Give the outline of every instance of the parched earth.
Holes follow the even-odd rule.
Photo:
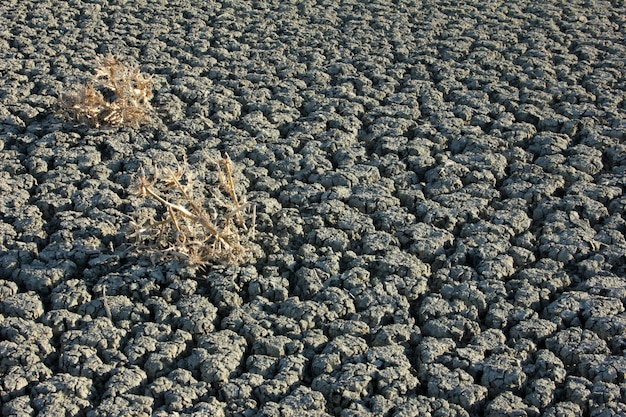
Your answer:
[[[297,1],[61,1],[3,0],[0,4],[0,407],[2,416],[396,416],[497,416],[606,417],[626,414],[626,8],[623,1]],[[128,230],[140,210],[163,210],[128,190],[143,168],[187,162],[210,195],[207,155],[228,155],[237,164],[237,189],[256,209],[256,236],[248,248],[249,261],[236,265],[210,265],[204,270],[188,267],[184,260],[155,256],[133,246]],[[151,122],[141,126],[88,128],[58,115],[58,97],[93,77],[96,58],[110,53],[133,63],[154,79]]]

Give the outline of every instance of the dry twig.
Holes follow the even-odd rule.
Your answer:
[[[126,125],[136,126],[149,120],[150,102],[152,95],[152,82],[151,77],[141,73],[137,67],[125,63],[110,55],[99,59],[94,81],[85,84],[73,92],[61,94],[59,98],[59,107],[61,112],[79,122],[96,127],[103,125],[121,126]]]
[[[247,242],[254,237],[254,209],[245,199],[238,196],[235,189],[234,164],[228,155],[215,163],[218,175],[219,182],[213,190],[213,195],[203,203],[193,195],[197,184],[186,162],[175,169],[169,168],[158,169],[152,176],[141,173],[133,189],[134,194],[157,201],[165,210],[162,220],[144,217],[133,221],[135,239],[137,247],[168,257],[179,257],[187,260],[192,266],[204,266],[211,263],[239,263],[245,259]]]

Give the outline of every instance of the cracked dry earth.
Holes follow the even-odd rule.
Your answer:
[[[626,103],[626,9],[623,1],[298,1],[1,1],[0,8],[0,408],[2,416],[389,416],[503,416],[602,417],[626,415]],[[200,179],[208,176],[206,154],[229,154],[238,167],[238,189],[257,207],[256,240],[249,246],[250,262],[196,270],[177,260],[155,259],[133,248],[127,236],[130,219],[146,202],[127,191],[141,168],[186,161]],[[116,52],[154,78],[153,118],[142,127],[88,129],[54,113],[59,94],[91,77],[97,56]]]

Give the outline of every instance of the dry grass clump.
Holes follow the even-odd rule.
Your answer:
[[[132,190],[135,194],[156,201],[165,210],[161,219],[157,220],[152,216],[144,214],[132,222],[137,248],[151,252],[159,257],[184,259],[192,266],[204,267],[208,264],[238,264],[246,259],[246,245],[254,238],[255,208],[237,195],[233,174],[234,165],[231,159],[227,156],[212,163],[216,167],[217,179],[209,197],[195,197],[194,192],[199,189],[195,176],[190,170],[186,162],[175,169],[169,168],[157,168],[152,176],[141,174]]]
[[[151,76],[145,75],[136,67],[121,61],[112,55],[98,59],[98,64],[93,82],[88,82],[74,92],[61,94],[59,98],[59,107],[61,112],[79,122],[95,127],[103,125],[120,126],[137,126],[149,120],[150,100],[153,96]]]

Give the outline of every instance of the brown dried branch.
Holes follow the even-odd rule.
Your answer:
[[[61,94],[59,98],[59,108],[61,113],[81,123],[96,127],[103,125],[120,126],[128,125],[137,126],[148,121],[151,108],[150,101],[153,95],[151,77],[141,73],[137,67],[125,63],[110,55],[98,60],[98,64],[93,82],[87,83],[72,92]]]
[[[246,245],[254,236],[255,210],[236,194],[233,172],[235,166],[227,155],[216,163],[220,180],[214,189],[214,198],[205,199],[204,204],[193,196],[193,190],[198,185],[186,162],[175,169],[167,168],[157,169],[151,177],[141,173],[133,188],[135,194],[158,202],[164,209],[163,219],[146,218],[145,214],[133,222],[133,234],[138,248],[152,252],[167,258],[177,257],[185,259],[190,265],[202,267],[212,263],[240,263],[246,259]]]

